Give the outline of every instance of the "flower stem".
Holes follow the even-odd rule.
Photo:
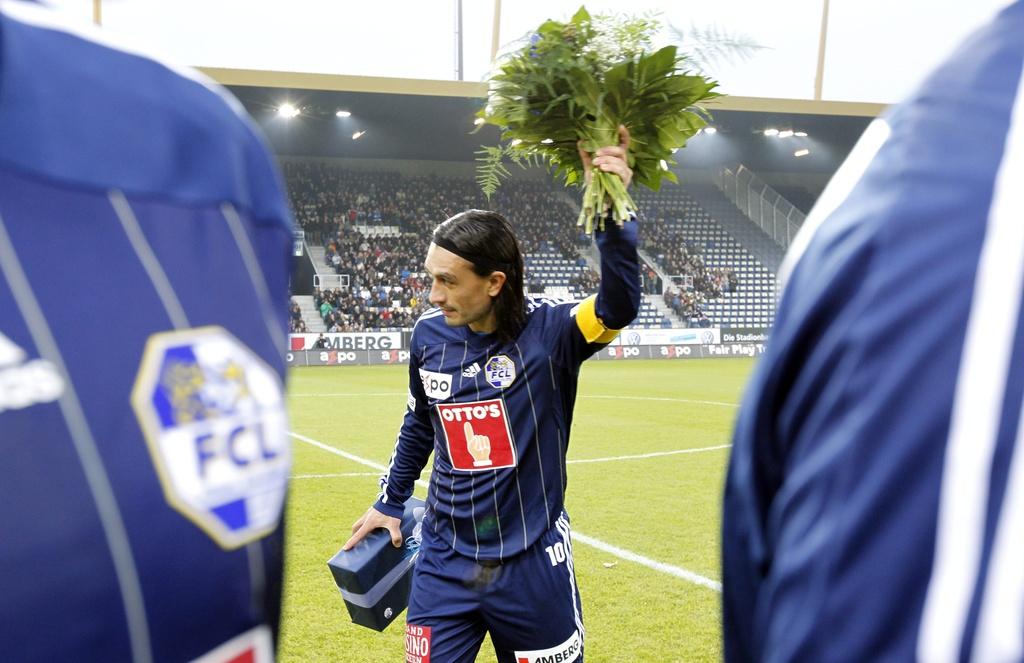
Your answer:
[[[636,205],[619,176],[616,174],[594,169],[589,183],[584,190],[580,216],[576,225],[585,226],[585,232],[589,235],[593,230],[595,218],[599,230],[603,230],[605,218],[611,213],[611,217],[620,227],[633,215]],[[618,141],[618,123],[608,120],[603,123],[585,126],[583,138],[583,149],[593,153],[602,146],[615,145]]]

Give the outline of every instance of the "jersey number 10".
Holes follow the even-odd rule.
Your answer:
[[[545,551],[549,556],[552,566],[556,566],[566,560],[566,552],[564,544],[561,541],[552,546],[545,547]]]

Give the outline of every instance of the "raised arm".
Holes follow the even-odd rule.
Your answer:
[[[611,222],[605,224],[605,230],[595,232],[595,238],[601,257],[601,279],[596,299],[588,299],[584,301],[577,316],[578,324],[588,342],[606,342],[615,337],[612,331],[621,329],[630,323],[638,314],[641,298],[637,244],[637,223],[629,221],[621,227]],[[632,171],[628,165],[629,132],[624,126],[619,126],[619,145],[602,147],[592,156],[581,148],[580,154],[588,181],[593,168],[618,174],[627,188],[632,178]],[[595,318],[599,326],[591,324]]]

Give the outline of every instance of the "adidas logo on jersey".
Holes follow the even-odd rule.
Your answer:
[[[41,359],[26,361],[27,354],[23,350],[0,332],[0,413],[9,410],[21,409],[38,404],[55,401],[64,391],[64,382],[57,369],[51,362]]]
[[[462,376],[468,378],[472,378],[479,374],[481,370],[478,363],[474,362],[472,365],[466,368],[462,372]]]

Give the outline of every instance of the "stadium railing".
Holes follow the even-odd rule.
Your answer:
[[[339,288],[348,289],[350,281],[350,274],[314,274],[313,281],[314,288],[327,289],[334,289]]]
[[[790,203],[770,186],[741,164],[735,171],[725,167],[716,174],[716,184],[730,200],[781,247],[787,249],[796,233],[804,222],[806,215]]]

